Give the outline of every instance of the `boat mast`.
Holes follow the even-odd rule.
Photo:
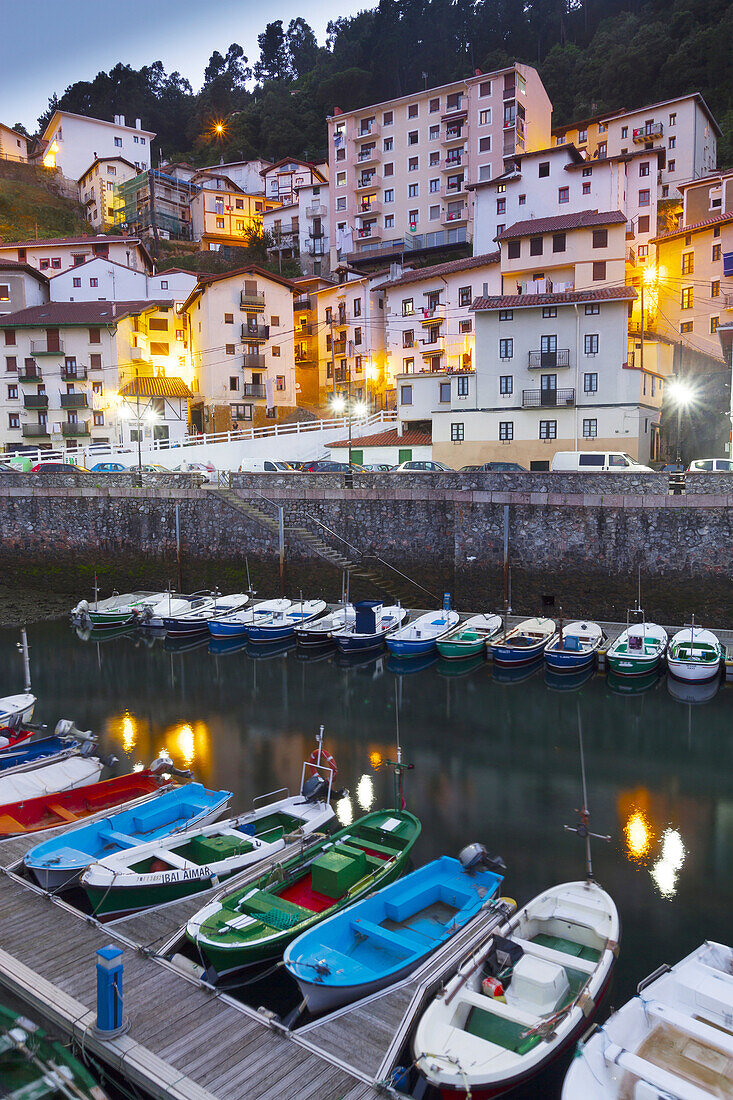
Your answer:
[[[574,832],[585,841],[586,857],[586,880],[590,882],[594,881],[591,853],[591,838],[610,842],[611,836],[592,833],[589,828],[590,820],[590,811],[588,807],[587,788],[584,755],[584,750],[580,709],[578,703],[577,714],[582,786],[582,808],[576,809],[579,819],[577,826],[563,826],[566,831]]]
[[[385,759],[384,764],[394,769],[394,788],[395,810],[400,811],[405,809],[404,790],[404,772],[413,769],[414,765],[403,762],[399,728],[399,709],[398,686],[396,677],[395,682],[395,708],[396,742],[397,757],[396,761]]]
[[[17,647],[22,654],[24,670],[24,690],[27,695],[31,692],[31,677],[29,655],[29,651],[26,628],[24,625],[21,629],[21,641],[17,643]]]

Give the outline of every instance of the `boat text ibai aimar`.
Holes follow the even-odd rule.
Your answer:
[[[667,647],[668,635],[662,627],[654,623],[646,621],[644,611],[638,607],[627,612],[627,626],[608,648],[606,658],[610,671],[622,676],[639,676],[652,672],[658,668]],[[631,615],[640,616],[640,621],[631,624]]]
[[[290,944],[284,955],[285,966],[298,984],[312,1015],[324,1012],[367,996],[407,977],[437,948],[452,936],[493,899],[502,881],[503,861],[490,859],[466,867],[458,859],[442,856],[306,931]]]
[[[298,855],[277,866],[246,886],[213,901],[198,912],[187,924],[187,935],[208,965],[210,976],[217,978],[265,960],[280,958],[287,945],[304,931],[404,873],[413,847],[421,831],[420,823],[411,813],[395,810],[370,813]]]

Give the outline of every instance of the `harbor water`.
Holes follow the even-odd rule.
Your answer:
[[[707,938],[731,943],[733,896],[733,687],[707,684],[692,691],[662,675],[635,684],[594,673],[582,683],[568,677],[551,680],[542,664],[513,677],[481,660],[466,665],[429,658],[416,667],[384,655],[344,668],[331,652],[304,659],[294,650],[256,654],[242,644],[214,653],[208,638],[179,651],[138,633],[83,641],[65,620],[28,625],[33,691],[38,697],[35,719],[52,727],[61,716],[98,733],[103,750],[117,755],[116,774],[150,762],[162,749],[205,784],[234,791],[234,809],[246,809],[257,795],[283,787],[296,789],[320,724],[339,769],[335,785],[349,790],[337,807],[343,824],[365,811],[393,804],[393,772],[383,761],[396,759],[398,734],[404,760],[414,766],[405,779],[405,803],[424,823],[415,858],[418,864],[477,841],[505,859],[507,870],[502,892],[522,902],[558,881],[584,877],[584,842],[563,827],[574,824],[582,798],[578,732],[582,727],[592,829],[611,838],[592,844],[595,875],[617,902],[622,924],[621,948],[610,1001],[618,1006],[634,994],[638,982],[664,962],[673,963]],[[20,691],[23,674],[16,630],[0,631],[0,696]]]

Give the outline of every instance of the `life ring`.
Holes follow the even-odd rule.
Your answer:
[[[335,759],[331,753],[327,750],[322,748],[320,751],[320,767],[331,768],[334,778],[338,771]],[[319,763],[319,749],[314,749],[310,756],[308,761],[311,766],[309,769],[309,776],[320,774],[317,766]]]

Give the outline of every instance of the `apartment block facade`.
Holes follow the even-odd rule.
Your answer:
[[[153,274],[121,265],[111,260],[97,257],[53,276],[48,281],[48,292],[52,301],[64,302],[85,301],[110,301],[169,300],[180,304],[184,302],[197,283],[197,275],[178,269],[170,269],[158,274]]]
[[[322,403],[326,403],[334,396],[347,396],[350,387],[352,400],[368,402],[371,408],[382,407],[388,385],[385,372],[385,295],[377,287],[384,279],[385,272],[362,276],[352,271],[343,269],[337,273],[340,282],[316,292],[316,323],[319,369],[319,387]]]
[[[86,216],[96,230],[105,231],[117,224],[121,224],[121,219],[115,217],[115,208],[119,203],[116,198],[120,186],[138,175],[138,169],[134,164],[121,157],[96,158],[78,179],[78,189],[79,201],[85,208]]]
[[[247,195],[234,182],[224,175],[207,172],[198,174],[192,179],[199,189],[190,198],[192,238],[200,243],[204,250],[217,251],[223,246],[246,245],[248,229],[253,226],[261,226],[264,212],[278,206],[277,202],[269,200],[260,195]]]
[[[263,227],[272,239],[268,251],[270,259],[298,258],[303,274],[318,276],[329,272],[329,234],[328,183],[319,182],[299,185],[292,201],[267,211],[263,215]]]
[[[144,130],[140,119],[136,119],[134,127],[126,125],[124,115],[115,116],[114,123],[68,112],[56,110],[53,114],[42,136],[40,159],[44,167],[59,169],[67,178],[78,180],[96,159],[119,156],[133,163],[139,171],[147,169],[151,166],[151,145],[156,133]]]
[[[60,238],[14,242],[0,242],[0,258],[26,264],[51,277],[59,272],[81,265],[98,256],[140,271],[152,271],[152,258],[141,238],[137,236],[100,236]]]
[[[330,174],[331,267],[340,260],[354,262],[465,243],[472,239],[473,200],[465,185],[502,174],[506,159],[522,151],[545,148],[550,144],[551,104],[535,69],[518,63],[510,68],[474,77],[346,113],[337,111],[328,119]]]
[[[138,233],[148,238],[176,239],[189,240],[193,237],[192,224],[191,201],[199,193],[199,187],[193,182],[181,176],[153,169],[149,169],[141,173],[137,172],[120,182],[114,190],[113,201],[113,223],[127,232]]]
[[[264,193],[268,199],[287,205],[297,202],[299,188],[328,183],[328,164],[317,164],[292,158],[286,158],[272,164],[266,164],[260,171]]]
[[[0,317],[33,306],[43,304],[49,300],[49,279],[29,265],[10,260],[0,259]]]

